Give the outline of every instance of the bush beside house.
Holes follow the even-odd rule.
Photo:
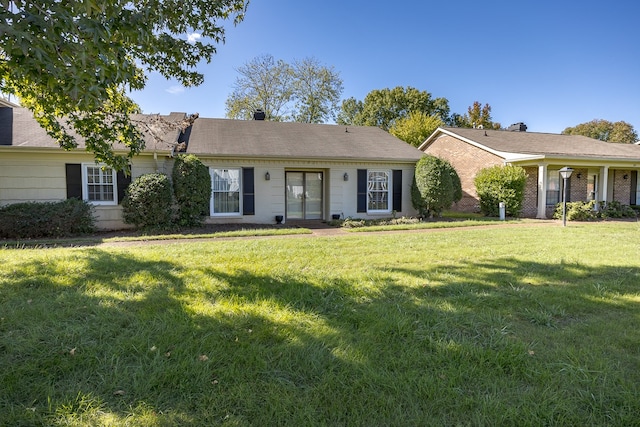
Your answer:
[[[527,174],[522,167],[509,165],[505,166],[496,165],[492,167],[486,168],[479,171],[474,180],[475,185],[479,200],[481,212],[485,215],[495,217],[499,216],[499,205],[502,201],[505,205],[505,212],[507,216],[514,217],[519,217],[522,213]]]
[[[459,201],[462,196],[461,182],[457,173],[450,163],[434,156],[426,155],[417,162],[411,191],[413,207],[418,210],[421,217],[432,217],[435,215],[439,216],[443,210],[450,208],[453,203]]]
[[[211,186],[211,180],[208,169],[195,155],[178,155],[175,160],[172,171],[173,187],[178,210],[177,215],[177,221],[178,225],[186,227],[198,226],[202,224],[205,216],[208,215],[212,189]]]
[[[29,202],[12,204],[0,208],[0,238],[23,239],[28,238],[67,237],[94,232],[95,219],[93,215],[93,206],[84,201],[73,198],[58,202]]]
[[[160,173],[143,174],[132,182],[127,189],[125,198],[122,203],[123,211],[123,219],[125,223],[131,224],[138,228],[148,229],[163,228],[169,227],[174,221],[174,200],[171,181],[168,176]]]

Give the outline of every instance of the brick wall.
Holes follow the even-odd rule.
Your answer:
[[[613,170],[613,190],[612,199],[625,205],[630,205],[631,187],[631,170]],[[623,179],[626,174],[627,179]]]
[[[570,178],[570,193],[568,199],[568,201],[572,202],[577,201],[589,201],[589,195],[587,191],[588,177],[588,169],[584,168],[574,168],[574,172]]]
[[[466,143],[448,135],[442,135],[434,141],[425,151],[426,153],[449,161],[459,175],[461,183],[463,195],[461,200],[452,207],[453,210],[464,212],[475,212],[479,211],[479,204],[473,180],[478,172],[482,169],[496,165],[502,165],[503,161],[500,157]]]
[[[537,186],[538,176],[538,167],[524,167],[525,171],[527,175],[524,195],[522,217],[536,218],[537,214],[537,202],[538,190]]]

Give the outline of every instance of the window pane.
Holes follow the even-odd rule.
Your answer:
[[[549,170],[548,172],[546,205],[554,205],[560,202],[560,176],[558,170]]]
[[[373,211],[389,211],[389,179],[390,175],[388,171],[368,171],[368,191],[367,195],[368,201],[368,210]]]
[[[240,213],[240,169],[214,169],[212,175],[213,214],[236,213]]]
[[[112,202],[115,201],[115,194],[113,172],[112,168],[105,168],[104,170],[100,167],[87,167],[86,171],[87,181],[87,199],[90,201],[108,201]]]

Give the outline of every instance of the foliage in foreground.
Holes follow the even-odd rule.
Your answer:
[[[73,236],[90,233],[94,231],[95,220],[92,205],[85,201],[74,199],[69,199],[64,201],[54,202],[29,202],[12,204],[0,208],[0,238],[21,239],[44,238],[51,237],[55,238]]]
[[[77,148],[76,134],[83,138],[89,151],[94,152],[97,162],[103,162],[120,170],[127,166],[129,157],[140,152],[145,144],[142,133],[130,116],[139,108],[127,95],[128,91],[144,89],[146,82],[146,73],[156,71],[168,79],[175,79],[184,86],[197,86],[203,82],[203,76],[195,70],[200,61],[210,61],[216,51],[216,44],[224,41],[225,33],[222,23],[230,19],[237,23],[243,19],[248,0],[193,1],[176,3],[156,0],[141,1],[135,0],[122,2],[33,0],[29,1],[3,1],[0,10],[0,93],[18,95],[22,105],[30,109],[41,126],[66,149]],[[127,156],[114,154],[112,143],[121,142],[130,150]],[[195,28],[202,39],[192,43],[188,39]]]
[[[499,216],[499,205],[501,202],[505,204],[505,212],[507,216],[514,217],[519,217],[522,212],[524,200],[524,193],[527,175],[523,167],[510,165],[504,166],[497,165],[495,166],[483,169],[474,177],[474,182],[479,199],[481,212],[487,216],[491,216],[495,217]]]
[[[600,223],[555,227],[529,227],[316,239],[290,238],[112,249],[0,250],[0,365],[12,368],[0,370],[0,425],[127,425],[132,426],[217,425],[637,425],[640,323],[637,315],[640,262],[627,254],[637,248],[637,223]]]

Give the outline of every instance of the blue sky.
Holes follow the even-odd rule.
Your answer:
[[[199,87],[184,89],[154,73],[143,91],[131,94],[146,113],[197,112],[203,117],[224,117],[226,100],[238,75],[236,69],[259,55],[268,54],[290,63],[295,59],[314,57],[323,65],[334,67],[344,82],[343,100],[351,96],[362,101],[370,90],[410,86],[448,99],[452,112],[463,114],[474,101],[491,104],[493,120],[505,126],[521,121],[526,123],[529,131],[559,133],[565,128],[596,119],[629,122],[640,133],[640,30],[637,24],[640,11],[640,3],[635,0],[583,1],[572,0],[502,1],[399,0],[392,2],[355,0],[351,1],[251,0],[245,20],[237,26],[227,25],[226,43],[218,46],[218,51],[210,64],[203,64],[198,68],[205,76],[205,83]]]

